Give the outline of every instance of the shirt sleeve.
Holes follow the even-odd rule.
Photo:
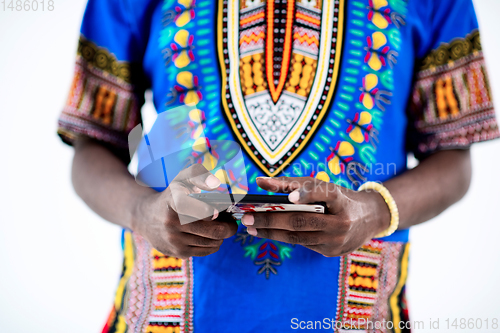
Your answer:
[[[119,0],[90,0],[87,5],[83,20],[76,59],[74,76],[67,101],[58,120],[58,134],[65,143],[72,144],[77,137],[83,136],[102,141],[112,146],[126,148],[128,144],[128,134],[135,126],[141,122],[140,109],[144,101],[144,91],[147,86],[146,81],[141,69],[143,54],[143,43],[134,23],[134,18],[128,9],[127,1]]]
[[[414,87],[411,97],[409,112],[408,148],[419,159],[436,151],[446,149],[467,149],[472,143],[484,141],[500,137],[483,55],[477,21],[472,0],[441,0],[433,2],[432,17],[425,45],[426,49],[418,51],[424,55],[418,63]]]

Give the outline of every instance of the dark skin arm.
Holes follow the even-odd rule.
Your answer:
[[[381,195],[373,191],[356,192],[330,183],[326,183],[309,177],[299,178],[280,177],[276,178],[258,178],[257,184],[265,190],[283,193],[290,193],[289,198],[292,202],[302,204],[326,201],[328,209],[327,214],[301,213],[256,213],[244,215],[242,222],[247,226],[250,234],[265,238],[301,245],[329,257],[344,255],[355,250],[379,233],[387,229],[390,224],[390,212]],[[383,184],[391,193],[397,204],[400,216],[399,229],[405,229],[433,218],[463,197],[467,191],[471,180],[471,162],[469,150],[439,151],[423,160],[417,167],[389,180]]]
[[[138,185],[127,169],[123,152],[113,152],[98,142],[85,139],[80,139],[75,142],[75,152],[72,170],[72,181],[77,194],[86,202],[89,207],[106,220],[136,232],[145,238],[155,248],[166,255],[184,258],[195,256],[204,256],[217,252],[223,241],[235,234],[238,226],[232,221],[214,220],[219,216],[213,207],[191,198],[187,194],[204,190],[210,190],[219,186],[219,180],[200,165],[195,165],[182,171],[164,192],[159,193],[149,188]],[[182,225],[178,216],[183,217],[195,222]]]

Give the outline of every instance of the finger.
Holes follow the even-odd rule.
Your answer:
[[[183,243],[188,246],[197,247],[203,247],[207,248],[214,247],[219,247],[223,244],[223,240],[209,239],[211,238],[202,237],[197,235],[186,233],[182,233]]]
[[[289,193],[301,187],[304,183],[309,182],[314,182],[316,179],[309,177],[258,177],[257,180],[257,185],[263,189],[267,191],[278,193]]]
[[[217,218],[218,212],[215,208],[203,202],[190,197],[188,195],[191,191],[182,184],[180,183],[172,183],[170,186],[171,195],[171,199],[170,206],[178,215],[183,215],[187,217],[192,217],[192,220],[209,220]]]
[[[180,182],[190,187],[194,187],[203,190],[211,191],[219,187],[221,184],[220,180],[209,172],[203,165],[199,164],[194,164],[188,168],[183,170],[175,177],[173,182]]]
[[[206,221],[200,221],[191,223],[182,226],[182,232],[188,233],[206,238],[217,240],[221,240],[226,239],[233,236],[236,232],[238,227],[235,222],[230,222]]]
[[[276,229],[292,231],[321,231],[325,229],[331,221],[331,216],[323,214],[311,213],[291,212],[289,213],[263,213],[245,214],[242,219],[242,222],[245,226],[260,229]]]
[[[252,227],[248,227],[248,233],[252,235],[257,236],[261,238],[269,239],[286,243],[293,244],[298,244],[306,246],[311,246],[318,245],[322,244],[322,237],[323,233],[318,231],[308,232],[296,232],[284,230],[270,229],[256,229]]]
[[[320,202],[325,202],[330,203],[338,199],[339,199],[339,186],[332,183],[328,183],[320,180],[316,180],[313,182],[304,182],[302,186],[290,193],[288,197],[290,201],[296,204],[310,204]]]
[[[210,255],[216,253],[219,249],[219,247],[207,247],[209,248],[201,247],[189,247],[189,251],[192,257],[202,257]]]
[[[337,257],[345,255],[351,252],[347,251],[344,251],[340,248],[334,249],[333,251],[330,247],[329,249],[325,244],[321,244],[317,245],[310,245],[304,246],[307,248],[323,255],[326,257]]]
[[[187,259],[191,257],[201,257],[209,255],[214,253],[218,251],[220,247],[205,247],[191,246],[187,245],[177,250],[174,256],[181,259]]]
[[[345,201],[345,196],[340,191],[349,191],[349,190],[335,184],[326,182],[310,177],[286,177],[268,178],[260,177],[257,181],[259,186],[270,191],[275,190],[282,193],[289,193],[289,200],[294,203],[299,204],[309,204],[319,202],[325,202],[329,211],[334,214],[340,211],[344,207]]]
[[[320,191],[326,192],[324,191],[332,184],[330,191],[337,185],[329,183],[310,177],[278,177],[274,178],[270,177],[257,177],[257,184],[262,188],[269,191],[283,193],[290,193],[297,190],[304,188],[308,191],[311,191],[318,187]]]

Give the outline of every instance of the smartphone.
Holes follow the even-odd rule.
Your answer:
[[[260,195],[248,194],[244,195],[240,194],[210,193],[191,193],[189,196],[218,208],[224,207],[228,213],[233,213],[234,216],[241,215],[252,212],[307,212],[325,214],[326,203],[302,204],[295,204],[289,201],[287,195]]]

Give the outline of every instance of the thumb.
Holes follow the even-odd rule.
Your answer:
[[[180,182],[189,187],[194,187],[198,188],[202,190],[211,191],[219,187],[221,184],[220,180],[207,170],[203,165],[199,164],[195,164],[182,171],[175,177],[174,181]]]
[[[257,179],[257,185],[263,189],[271,192],[280,193],[290,193],[297,189],[301,188],[304,184],[315,180],[313,179],[315,178],[307,177],[259,177]]]

